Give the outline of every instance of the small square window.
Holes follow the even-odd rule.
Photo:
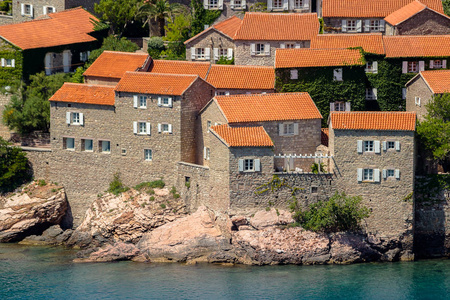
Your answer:
[[[357,29],[357,24],[356,20],[347,20],[347,31],[356,31]]]
[[[373,169],[364,169],[363,178],[364,181],[373,181]]]
[[[6,67],[12,67],[12,61],[14,60],[10,59],[6,59]]]
[[[218,51],[219,58],[222,57],[226,58],[227,60],[228,56],[228,49],[226,48],[219,48]],[[235,8],[236,6],[236,0],[235,2]],[[240,8],[240,3],[239,6]]]
[[[393,141],[388,141],[387,144],[387,149],[395,149],[395,142]]]
[[[305,4],[305,0],[294,0],[294,9],[300,9],[304,8]]]
[[[345,102],[335,102],[335,111],[345,111]]]
[[[264,55],[265,53],[265,45],[263,44],[256,44],[256,55]]]
[[[417,73],[418,71],[418,63],[415,61],[408,61],[408,72],[411,73]]]
[[[374,142],[372,141],[364,141],[364,151],[367,152],[374,152]]]
[[[91,139],[82,139],[81,141],[82,147],[82,151],[88,152],[92,152],[93,150],[93,140]]]
[[[123,148],[121,150],[121,154],[122,156],[126,156],[127,152],[127,149]]]
[[[286,123],[288,124],[284,124],[284,135],[294,135],[294,123]]]
[[[73,150],[71,151],[75,150],[74,138],[63,138],[63,148],[67,150]]]
[[[443,67],[442,60],[434,60],[433,68],[435,69],[439,69]]]
[[[29,4],[24,4],[24,14],[27,15],[31,15],[32,13],[32,6]]]
[[[285,48],[288,49],[294,49],[295,47],[295,43],[285,43]]]
[[[138,129],[139,134],[147,134],[146,122],[138,122]]]
[[[373,88],[366,88],[366,100],[377,100],[377,96],[376,93],[377,89]]]
[[[76,112],[75,112],[73,113],[72,114],[72,124],[79,125],[80,123],[80,114]]]
[[[245,159],[244,162],[244,171],[254,171],[254,160],[252,159]]]
[[[380,20],[370,20],[370,31],[380,31]]]
[[[208,7],[210,8],[214,8],[212,9],[217,8],[218,8],[218,0],[208,0]]]
[[[46,14],[54,13],[55,12],[55,8],[51,6],[46,6]]]
[[[395,175],[395,171],[392,169],[388,169],[386,173],[386,174],[388,178],[390,177],[394,177]]]
[[[169,124],[162,124],[162,132],[169,132]]]
[[[314,194],[318,193],[318,187],[314,186],[311,186],[311,193]]]
[[[152,150],[150,149],[144,149],[144,160],[147,161],[151,161],[152,159]]]
[[[204,59],[206,58],[205,53],[205,48],[197,48],[195,49],[196,59]]]
[[[169,97],[163,97],[162,100],[162,105],[168,106],[170,103]]]
[[[143,95],[139,96],[139,107],[142,108],[146,108],[147,106],[147,97],[145,96],[141,96]]]
[[[290,70],[290,78],[291,80],[295,80],[298,79],[298,70],[294,69],[295,70]]]
[[[272,5],[273,8],[276,9],[283,9],[283,0],[273,0]]]
[[[333,70],[333,81],[343,81],[343,70],[342,68],[338,68]]]
[[[110,141],[99,141],[99,151],[102,153],[109,153],[111,152],[110,145]]]
[[[210,128],[212,124],[212,122],[208,120],[207,123],[207,132],[210,132]]]

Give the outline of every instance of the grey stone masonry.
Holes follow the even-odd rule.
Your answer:
[[[208,62],[214,63],[220,59],[222,53],[227,59],[231,59],[234,57],[235,47],[234,41],[229,37],[221,33],[214,29],[212,29],[198,37],[186,44],[186,59],[189,61],[199,61]]]
[[[386,28],[386,24],[383,18],[333,18],[327,17],[323,18],[324,22],[324,33],[368,33],[385,32]]]
[[[422,77],[419,75],[410,81],[407,86],[406,99],[406,111],[415,111],[417,114],[418,121],[422,121],[424,117],[427,113],[426,104],[431,100],[434,95]]]
[[[7,95],[0,93],[0,117],[4,116],[3,115],[3,112],[5,108],[5,107],[9,102],[11,98],[11,95]],[[6,125],[3,124],[3,122],[0,122],[0,137],[5,138],[3,139],[8,140],[10,137],[10,132]]]
[[[386,22],[386,35],[445,35],[450,34],[450,18],[446,17],[427,8],[401,23],[395,26],[394,26]]]

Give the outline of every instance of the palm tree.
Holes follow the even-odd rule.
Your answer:
[[[144,24],[149,23],[150,35],[153,33],[160,36],[165,36],[165,30],[164,28],[166,20],[170,20],[175,16],[183,12],[184,6],[178,3],[174,3],[170,4],[167,0],[144,0],[138,10],[138,16],[143,16],[147,18],[146,22]],[[157,27],[157,31],[155,33],[155,26]]]

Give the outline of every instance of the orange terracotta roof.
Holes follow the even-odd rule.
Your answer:
[[[150,72],[154,73],[169,74],[178,74],[197,75],[203,79],[205,78],[211,65],[209,62],[197,62],[181,61],[159,60],[153,60],[153,63],[151,67]]]
[[[257,89],[269,90],[270,89],[275,90],[275,71],[273,67],[251,66],[220,65],[219,65],[212,65],[211,69],[206,80],[215,87],[221,89],[242,89],[246,90]]]
[[[81,103],[88,104],[107,105],[112,106],[115,102],[115,96],[114,87],[112,86],[93,85],[73,83],[65,83],[48,101],[62,102]]]
[[[387,58],[416,57],[446,57],[450,56],[450,35],[440,35],[432,36],[429,35],[425,36],[383,36],[383,40]]]
[[[233,16],[229,18],[210,27],[191,38],[185,41],[184,44],[186,44],[194,40],[205,33],[210,31],[214,29],[222,33],[227,36],[231,39],[233,39],[237,30],[241,26],[242,20],[235,16]]]
[[[435,95],[436,94],[450,93],[450,70],[434,70],[432,71],[424,71],[420,72],[420,74]]]
[[[410,18],[425,9],[426,9],[427,6],[420,2],[416,0],[405,6],[395,11],[386,17],[384,20],[392,25],[397,25],[402,22]]]
[[[310,48],[317,49],[328,49],[349,48],[362,47],[365,52],[377,54],[384,54],[385,52],[381,33],[370,34],[322,34],[317,36],[311,40],[311,44]]]
[[[328,147],[329,143],[329,128],[321,128],[321,144]]]
[[[318,19],[317,14],[313,13],[246,13],[240,27],[237,31],[235,36],[235,40],[250,40],[267,41],[271,40],[276,41],[280,40],[285,41],[292,41],[309,40],[318,34],[320,25]]]
[[[228,147],[273,147],[274,145],[271,139],[265,130],[262,126],[254,127],[231,127],[227,124],[222,125],[214,126],[210,128],[212,132],[216,134]]]
[[[304,119],[321,119],[322,117],[319,111],[308,93],[278,93],[274,94],[252,94],[225,96],[216,96],[214,99],[221,110],[228,123],[239,123],[251,122],[274,121],[295,120]]]
[[[367,0],[369,1],[361,0],[323,0],[322,9],[322,13],[323,17],[343,17],[366,18],[376,17],[379,18],[384,18],[389,15],[414,1],[415,0]],[[434,10],[440,13],[443,13],[443,6],[441,0],[421,0],[422,3]]]
[[[276,49],[275,68],[294,68],[317,67],[346,66],[355,65],[364,65],[364,59],[359,49],[319,49],[302,48],[298,49]]]
[[[126,71],[135,71],[144,65],[148,57],[148,54],[138,53],[123,52],[113,51],[104,51],[84,73],[83,75],[86,76],[104,77],[120,79]]]
[[[416,112],[365,112],[331,112],[330,115],[331,124],[333,129],[352,130],[378,130],[401,131],[415,131],[416,123]]]
[[[7,41],[24,50],[30,49],[43,48],[65,45],[88,42],[96,41],[96,39],[88,34],[94,31],[94,27],[90,19],[98,20],[97,18],[82,8],[76,8],[60,12],[49,14],[48,18],[20,23],[0,26],[0,37]]]
[[[195,75],[185,75],[165,74],[141,72],[126,72],[117,85],[115,91],[124,92],[150,94],[173,95],[177,96],[182,95],[191,84],[199,77]]]

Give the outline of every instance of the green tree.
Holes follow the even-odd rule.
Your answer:
[[[443,0],[444,13],[450,16],[450,0]]]
[[[165,27],[166,33],[164,40],[168,42],[167,45],[166,50],[160,54],[166,59],[185,60],[186,55],[185,50],[186,49],[184,43],[190,36],[191,23],[191,19],[190,15],[186,14],[178,14],[172,21],[168,22],[167,26]]]
[[[424,118],[424,121],[419,123],[417,127],[417,131],[420,141],[424,148],[431,152],[433,158],[439,162],[443,167],[445,172],[450,171],[450,94],[436,95],[426,106],[428,113]]]
[[[24,183],[31,179],[31,174],[29,166],[28,161],[25,154],[21,149],[17,147],[13,147],[2,138],[0,136],[0,194],[12,191],[19,186]]]
[[[148,42],[148,52],[150,56],[154,59],[159,59],[161,55],[161,52],[165,50],[166,49],[162,38],[157,36],[153,36],[155,37],[151,37]]]
[[[213,24],[216,19],[220,16],[221,12],[220,10],[205,10],[203,4],[203,0],[191,0],[192,19],[191,30],[191,36],[194,36],[204,30],[204,25],[209,25]]]
[[[138,4],[138,0],[102,0],[94,5],[94,11],[100,16],[100,20],[108,24],[110,28],[112,34],[118,34],[120,37],[124,31],[129,23],[133,21],[136,15]]]
[[[150,32],[152,32],[152,21],[156,22],[157,27],[158,29],[156,34],[162,37],[165,36],[165,25],[166,21],[170,21],[177,15],[183,13],[184,9],[184,6],[178,3],[171,3],[167,0],[144,0],[140,5],[138,11],[137,16],[144,17],[148,20],[146,22],[149,26]]]

